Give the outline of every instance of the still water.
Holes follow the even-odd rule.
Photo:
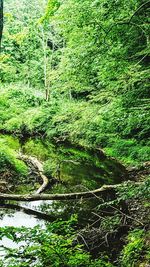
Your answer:
[[[38,218],[37,216],[33,215],[26,214],[26,213],[22,211],[12,210],[7,209],[3,208],[5,209],[0,209],[0,227],[23,227],[32,228],[38,225],[42,228],[44,229],[46,226],[46,221]],[[7,248],[11,248],[16,249],[20,247],[25,245],[25,242],[19,242],[18,244],[14,242],[10,239],[6,237],[3,237],[0,241],[0,257],[2,257],[5,253],[3,247]],[[36,201],[34,202],[24,203],[20,203],[20,206],[34,210],[40,211],[42,206],[45,204],[44,201]],[[52,201],[46,201],[50,208],[50,206],[52,203]]]

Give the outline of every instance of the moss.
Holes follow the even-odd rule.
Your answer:
[[[24,153],[34,156],[35,156],[39,159],[44,160],[48,159],[49,155],[49,152],[45,145],[43,145],[43,143],[38,139],[33,139],[35,140],[29,139],[31,140],[27,141],[23,147]]]
[[[15,188],[15,194],[26,194],[30,193],[34,191],[33,186],[32,186],[28,184],[23,183],[23,184],[16,185],[18,186]]]
[[[17,138],[13,136],[7,135],[2,135],[1,133],[0,138],[0,143],[1,145],[5,145],[10,146],[8,147],[15,150],[19,150],[20,148],[20,144],[18,138]]]
[[[17,175],[19,175],[26,176],[28,172],[28,169],[26,165],[23,161],[16,159],[16,152],[4,143],[2,139],[2,142],[0,142],[1,147],[0,156],[0,170],[1,174],[5,174],[8,170],[12,171]]]

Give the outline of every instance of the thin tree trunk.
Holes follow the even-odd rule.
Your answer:
[[[47,73],[47,69],[48,61],[46,49],[47,47],[47,38],[45,37],[44,30],[42,26],[40,26],[40,28],[42,36],[41,41],[43,52],[43,65],[44,79],[45,95],[46,102],[47,101],[49,101],[49,88],[47,76],[48,75]]]
[[[1,48],[2,35],[3,29],[3,0],[0,0],[0,50]]]

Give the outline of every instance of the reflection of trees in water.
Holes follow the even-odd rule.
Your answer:
[[[7,213],[8,218],[10,215],[10,217],[14,217],[15,212],[19,212],[18,211],[22,212],[22,216],[23,214],[24,213],[33,216],[40,220],[41,218],[41,220],[54,221],[55,219],[55,217],[49,214],[44,213],[27,207],[23,207],[16,204],[3,204],[3,209],[4,207],[3,211],[4,211],[2,214],[2,220]],[[30,221],[30,216],[29,219]],[[5,209],[6,208],[8,209]],[[21,214],[20,215],[21,217]]]
[[[1,221],[4,217],[4,216],[8,215],[6,216],[13,217],[14,215],[14,210],[9,210],[11,209],[4,208],[4,205],[3,207],[4,204],[1,204],[0,209],[0,219]]]
[[[98,199],[91,199],[87,200],[79,199],[81,200],[71,201],[62,201],[64,202],[58,201],[53,201],[51,204],[43,203],[40,208],[44,213],[50,214],[56,218],[54,219],[59,219],[66,220],[70,219],[70,216],[74,214],[76,214],[78,218],[78,226],[80,227],[84,227],[87,223],[91,223],[93,220],[93,218],[92,213],[100,202],[100,200]]]
[[[32,215],[33,216],[40,220],[45,220],[45,223],[50,222],[51,222],[58,219],[67,220],[69,219],[71,215],[76,214],[77,214],[80,227],[85,225],[86,224],[92,220],[92,213],[95,208],[98,204],[99,200],[94,199],[84,200],[80,199],[82,200],[70,201],[53,201],[50,203],[45,202],[47,201],[41,201],[43,202],[38,205],[34,206],[34,203],[30,203],[30,206],[25,206],[22,204],[23,206],[15,204],[3,204],[3,206],[1,206],[0,213],[0,220],[4,220],[3,219],[6,215],[12,217],[10,218],[14,217],[15,212],[21,211],[22,215],[19,216],[23,216],[23,212],[24,213],[29,215],[29,221]],[[38,225],[38,220],[37,223]],[[90,217],[90,221],[89,220]]]
[[[56,172],[56,166],[58,169],[58,162],[60,167],[59,172],[59,178],[62,179],[63,183],[57,185],[47,189],[46,193],[61,193],[78,192],[91,190],[96,188],[103,183],[103,179],[109,178],[109,170],[111,173],[112,168],[116,170],[113,173],[113,177],[118,176],[118,173],[124,174],[124,169],[121,169],[120,165],[112,160],[108,159],[99,151],[84,150],[79,147],[78,148],[72,147],[62,146],[59,148],[49,148],[50,144],[45,144],[39,139],[30,139],[28,143],[28,139],[24,144],[24,148],[27,144],[26,150],[29,145],[33,146],[37,145],[37,149],[42,146],[42,150],[45,154],[45,159],[49,158],[47,160],[48,165],[53,163],[54,166],[50,165],[51,168],[46,171],[52,171],[53,167]],[[11,205],[7,210],[3,206],[2,213],[0,210],[0,219],[2,220],[5,215],[12,217],[14,216],[14,211],[21,211],[31,216],[34,216],[40,220],[43,219],[47,221],[58,219],[68,220],[72,214],[77,214],[80,226],[83,226],[89,222],[89,217],[92,222],[93,219],[92,212],[95,208],[101,201],[98,199],[92,199],[86,200],[80,199],[82,200],[68,201],[43,201],[36,203],[31,202],[26,204],[21,202],[19,204],[20,206]],[[28,163],[29,171],[30,171],[28,177],[25,177],[20,180],[21,185],[18,184],[18,190],[25,192],[29,191],[33,191],[37,185],[39,181],[36,170],[33,166]],[[32,145],[31,140],[33,143]]]

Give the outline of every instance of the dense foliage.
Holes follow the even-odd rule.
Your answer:
[[[67,140],[85,146],[106,148],[106,152],[127,162],[127,163],[148,160],[149,152],[149,142],[148,138],[149,128],[149,92],[148,88],[149,32],[148,20],[149,2],[137,1],[127,1],[114,2],[85,0],[81,2],[75,0],[59,1],[49,1],[45,10],[46,1],[38,1],[37,5],[25,1],[19,2],[15,0],[13,7],[8,0],[5,4],[5,28],[3,40],[3,50],[1,54],[1,86],[7,82],[21,82],[15,89],[19,103],[19,108],[14,98],[17,114],[14,114],[15,110],[10,106],[9,112],[11,119],[7,116],[2,122],[7,123],[0,127],[10,131],[19,132],[24,125],[28,132],[45,133],[50,139],[61,140]],[[48,105],[42,102],[46,93],[46,99],[50,99]],[[24,107],[26,118],[22,109],[20,111],[20,101]],[[14,91],[14,86],[10,84],[9,89]],[[22,96],[22,87],[26,88]],[[36,86],[36,93],[32,86]],[[17,91],[21,89],[21,94]]]
[[[60,165],[68,159],[73,162],[77,161],[88,166],[94,164],[95,168],[105,169],[102,179],[105,184],[115,182],[111,179],[115,170],[110,169],[113,157],[127,166],[135,166],[139,168],[129,169],[129,177],[139,182],[139,184],[125,183],[120,191],[105,203],[99,199],[99,204],[93,211],[95,215],[92,228],[88,229],[87,239],[88,251],[86,246],[86,226],[83,230],[82,246],[77,243],[78,223],[73,217],[68,222],[60,221],[48,225],[46,229],[35,228],[31,229],[0,228],[1,238],[6,237],[16,242],[26,241],[24,247],[17,250],[8,250],[5,256],[5,262],[0,262],[1,266],[68,266],[110,267],[115,266],[126,267],[140,267],[149,266],[150,259],[149,242],[149,178],[150,141],[149,137],[150,125],[149,62],[150,57],[149,22],[150,1],[138,0],[117,0],[113,1],[101,0],[21,0],[4,0],[4,25],[0,59],[0,133],[5,134],[11,134],[21,139],[23,152],[36,156],[45,163],[43,168],[47,176],[57,176]],[[4,139],[1,135],[0,140],[0,172],[1,178],[10,181],[10,177],[16,184],[23,181],[30,182],[29,171],[25,163],[17,159],[17,154],[20,149],[19,143],[7,135]],[[93,151],[99,150],[112,157],[109,161],[98,161],[95,153],[88,155],[88,150]],[[78,175],[83,186],[93,189],[96,184],[94,180],[83,179]],[[2,1],[0,1],[0,41],[3,25],[3,18]],[[90,242],[88,238],[93,237],[99,241],[94,243],[95,251],[90,250]],[[59,152],[55,153],[49,147],[59,147]],[[61,144],[66,145],[66,149],[61,150]],[[59,185],[51,192],[56,193]],[[37,137],[40,142],[33,139],[25,139]],[[76,170],[81,171],[78,164]],[[63,193],[65,188],[60,186]],[[69,172],[73,172],[71,165]]]
[[[1,236],[8,236],[8,238],[17,241],[18,243],[25,239],[27,245],[18,252],[20,256],[16,258],[17,250],[10,250],[6,258],[5,264],[0,266],[16,266],[29,266],[29,264],[36,267],[49,266],[76,267],[80,266],[85,267],[99,267],[97,266],[106,267],[112,267],[114,266],[107,262],[107,259],[92,260],[89,253],[84,252],[83,247],[75,243],[73,244],[74,235],[75,233],[72,227],[71,227],[74,222],[75,224],[76,219],[72,217],[68,222],[60,221],[47,226],[47,229],[43,229],[36,227],[33,229],[17,229],[13,228],[7,229],[0,229]]]

